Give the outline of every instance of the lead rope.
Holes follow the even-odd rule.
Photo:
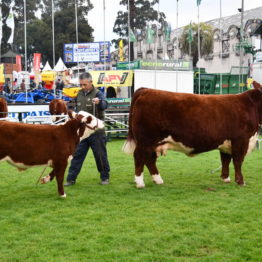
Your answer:
[[[47,165],[43,170],[38,179],[36,183],[36,186],[38,184],[45,171],[47,167]]]

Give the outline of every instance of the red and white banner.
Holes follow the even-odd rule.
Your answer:
[[[22,70],[21,55],[16,55],[16,59],[17,69],[18,67],[17,71],[19,72],[23,71]]]
[[[41,53],[34,53],[34,57],[33,64],[34,72],[38,72],[40,69],[41,57]]]

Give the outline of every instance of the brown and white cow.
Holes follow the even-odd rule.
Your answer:
[[[144,188],[143,171],[145,164],[149,170],[153,180],[157,184],[163,184],[163,181],[156,166],[156,162],[158,154],[165,154],[168,149],[184,153],[189,156],[193,156],[197,154],[215,149],[220,151],[222,166],[221,178],[226,182],[230,182],[229,171],[229,165],[232,159],[235,170],[235,180],[240,186],[244,184],[241,168],[245,155],[250,152],[255,147],[259,129],[259,126],[262,122],[262,91],[260,88],[247,91],[241,94],[233,95],[199,95],[180,93],[175,93],[144,88],[135,91],[132,101],[129,120],[129,133],[128,138],[123,148],[124,152],[129,153],[134,153],[135,167],[135,181],[138,188]]]
[[[49,110],[51,115],[67,115],[68,109],[67,111],[67,106],[65,101],[61,99],[55,99],[51,101],[49,105]],[[57,117],[53,117],[52,119],[53,121],[57,121],[61,118]]]
[[[6,118],[8,115],[8,109],[6,100],[4,98],[0,98],[0,118]]]
[[[59,195],[64,198],[65,196],[63,184],[64,175],[68,160],[71,158],[79,141],[87,137],[97,130],[104,127],[104,123],[87,112],[81,111],[77,114],[69,111],[70,120],[63,125],[38,125],[8,122],[4,121],[0,122],[0,162],[5,160],[20,170],[24,170],[30,167],[41,165],[49,166],[53,168],[50,174],[41,180],[42,183],[46,183],[52,180],[56,177]]]

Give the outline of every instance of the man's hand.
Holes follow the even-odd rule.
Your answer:
[[[92,101],[93,103],[98,104],[99,104],[100,101],[99,98],[95,97],[97,98],[93,98]]]

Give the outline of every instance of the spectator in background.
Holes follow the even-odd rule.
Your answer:
[[[26,90],[25,81],[23,78],[21,85],[20,83],[20,88],[22,92],[25,92]]]
[[[4,84],[3,90],[5,93],[10,94],[10,81],[8,81],[10,80],[6,81],[5,86]]]

